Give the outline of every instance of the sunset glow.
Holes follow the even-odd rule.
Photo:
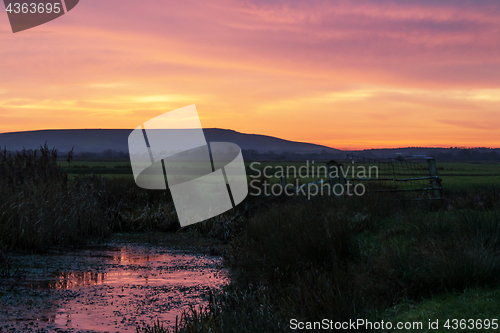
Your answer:
[[[77,8],[50,23],[15,34],[11,32],[7,16],[3,11],[0,15],[0,133],[46,129],[111,128],[134,128],[159,114],[195,103],[204,128],[224,128],[246,133],[264,134],[290,140],[317,143],[340,149],[355,149],[418,146],[500,147],[500,4],[498,0],[472,1],[319,1],[249,0],[179,1],[81,0]]]

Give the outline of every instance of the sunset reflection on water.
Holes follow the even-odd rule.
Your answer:
[[[206,303],[210,290],[221,287],[229,282],[228,274],[220,268],[220,258],[184,254],[160,253],[144,246],[128,246],[119,247],[96,247],[58,256],[37,257],[33,260],[41,265],[40,261],[46,260],[44,264],[50,274],[34,279],[28,279],[21,284],[22,288],[43,294],[47,303],[44,311],[38,312],[31,307],[15,306],[16,319],[0,316],[0,322],[15,322],[34,321],[37,328],[51,329],[64,328],[77,332],[90,330],[120,332],[135,331],[137,326],[148,326],[158,319],[165,324],[172,324],[185,308]],[[51,263],[59,262],[57,269],[50,270]],[[75,267],[79,269],[64,271],[61,267]],[[84,271],[81,267],[88,267],[88,271]]]

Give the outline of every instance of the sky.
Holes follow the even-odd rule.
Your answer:
[[[184,106],[196,104],[203,127],[232,129],[240,132],[270,135],[290,140],[315,143],[341,149],[360,149],[416,146],[437,147],[500,147],[500,2],[496,0],[467,1],[457,0],[356,1],[280,0],[141,0],[80,0],[79,5],[66,15],[46,24],[13,35],[2,5],[0,18],[0,133],[47,129],[107,128],[135,128],[153,117]]]

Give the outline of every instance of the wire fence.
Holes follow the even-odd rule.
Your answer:
[[[363,195],[389,195],[392,199],[401,200],[422,201],[443,199],[442,181],[437,172],[436,162],[433,158],[408,159],[403,158],[375,159],[351,155],[347,155],[347,159],[326,162],[323,166],[323,174],[316,173],[321,179],[317,181],[303,183],[299,185],[291,183],[284,176],[279,179],[279,183],[273,184],[273,188],[277,186],[280,191],[253,196],[260,199],[251,203],[246,201],[244,211],[232,218],[234,219],[254,208],[264,203],[269,199],[283,198],[287,196],[306,196],[311,198],[325,193],[338,199],[342,199],[348,196],[360,195],[354,189],[360,185],[363,189]],[[328,191],[323,190],[328,187]]]
[[[374,193],[391,195],[394,199],[411,200],[442,200],[442,192],[441,179],[438,175],[435,160],[431,158],[409,160],[404,158],[375,159],[350,155],[345,159],[322,163],[322,173],[318,172],[315,174],[321,179],[303,183],[294,182],[295,179],[282,176],[278,183],[272,184],[273,191],[255,196],[262,198],[273,198],[281,196],[304,195],[311,197],[312,191],[314,196],[327,194],[341,198],[347,196],[358,194],[355,189],[359,187],[363,188],[362,195]],[[308,170],[315,168],[307,166]],[[270,183],[266,178],[265,182]],[[273,190],[278,187],[277,191]]]
[[[350,167],[359,171],[359,172],[350,173],[351,177],[345,179],[354,184],[362,183],[366,185],[368,192],[390,193],[395,195],[398,199],[417,200],[438,200],[442,198],[442,188],[441,179],[438,175],[435,160],[431,158],[421,158],[410,160],[401,158],[379,160],[351,155],[347,155],[347,159],[340,164],[344,170]],[[375,177],[373,177],[373,172],[369,173],[370,177],[357,177],[363,174],[362,170],[369,170],[376,171]]]

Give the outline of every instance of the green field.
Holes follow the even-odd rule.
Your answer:
[[[500,186],[500,164],[496,163],[497,164],[463,163],[442,163],[438,165],[438,172],[443,180],[443,187],[451,189],[465,189],[473,187],[481,187]]]
[[[441,163],[437,162],[438,174],[443,180],[442,184],[444,189],[467,189],[473,187],[479,187],[500,186],[500,163]],[[71,180],[78,175],[87,174],[101,175],[112,178],[121,177],[128,177],[133,173],[129,162],[119,162],[81,161],[69,164],[66,162],[59,163],[63,171],[69,174]],[[274,175],[281,167],[286,171],[287,167],[294,167],[298,172],[300,167],[304,167],[306,162],[263,162],[256,164],[246,163],[248,176],[257,174],[251,169],[257,169],[262,170],[266,167],[272,167],[267,169],[265,173]],[[309,164],[309,177],[300,177],[302,183],[317,181],[322,179],[327,180],[323,172],[319,177],[316,171],[319,166],[326,164],[318,162],[313,164]],[[278,178],[272,177],[270,183],[279,182]],[[293,177],[287,178],[291,182]],[[302,169],[303,175],[306,169]],[[313,165],[315,171],[313,176]]]

